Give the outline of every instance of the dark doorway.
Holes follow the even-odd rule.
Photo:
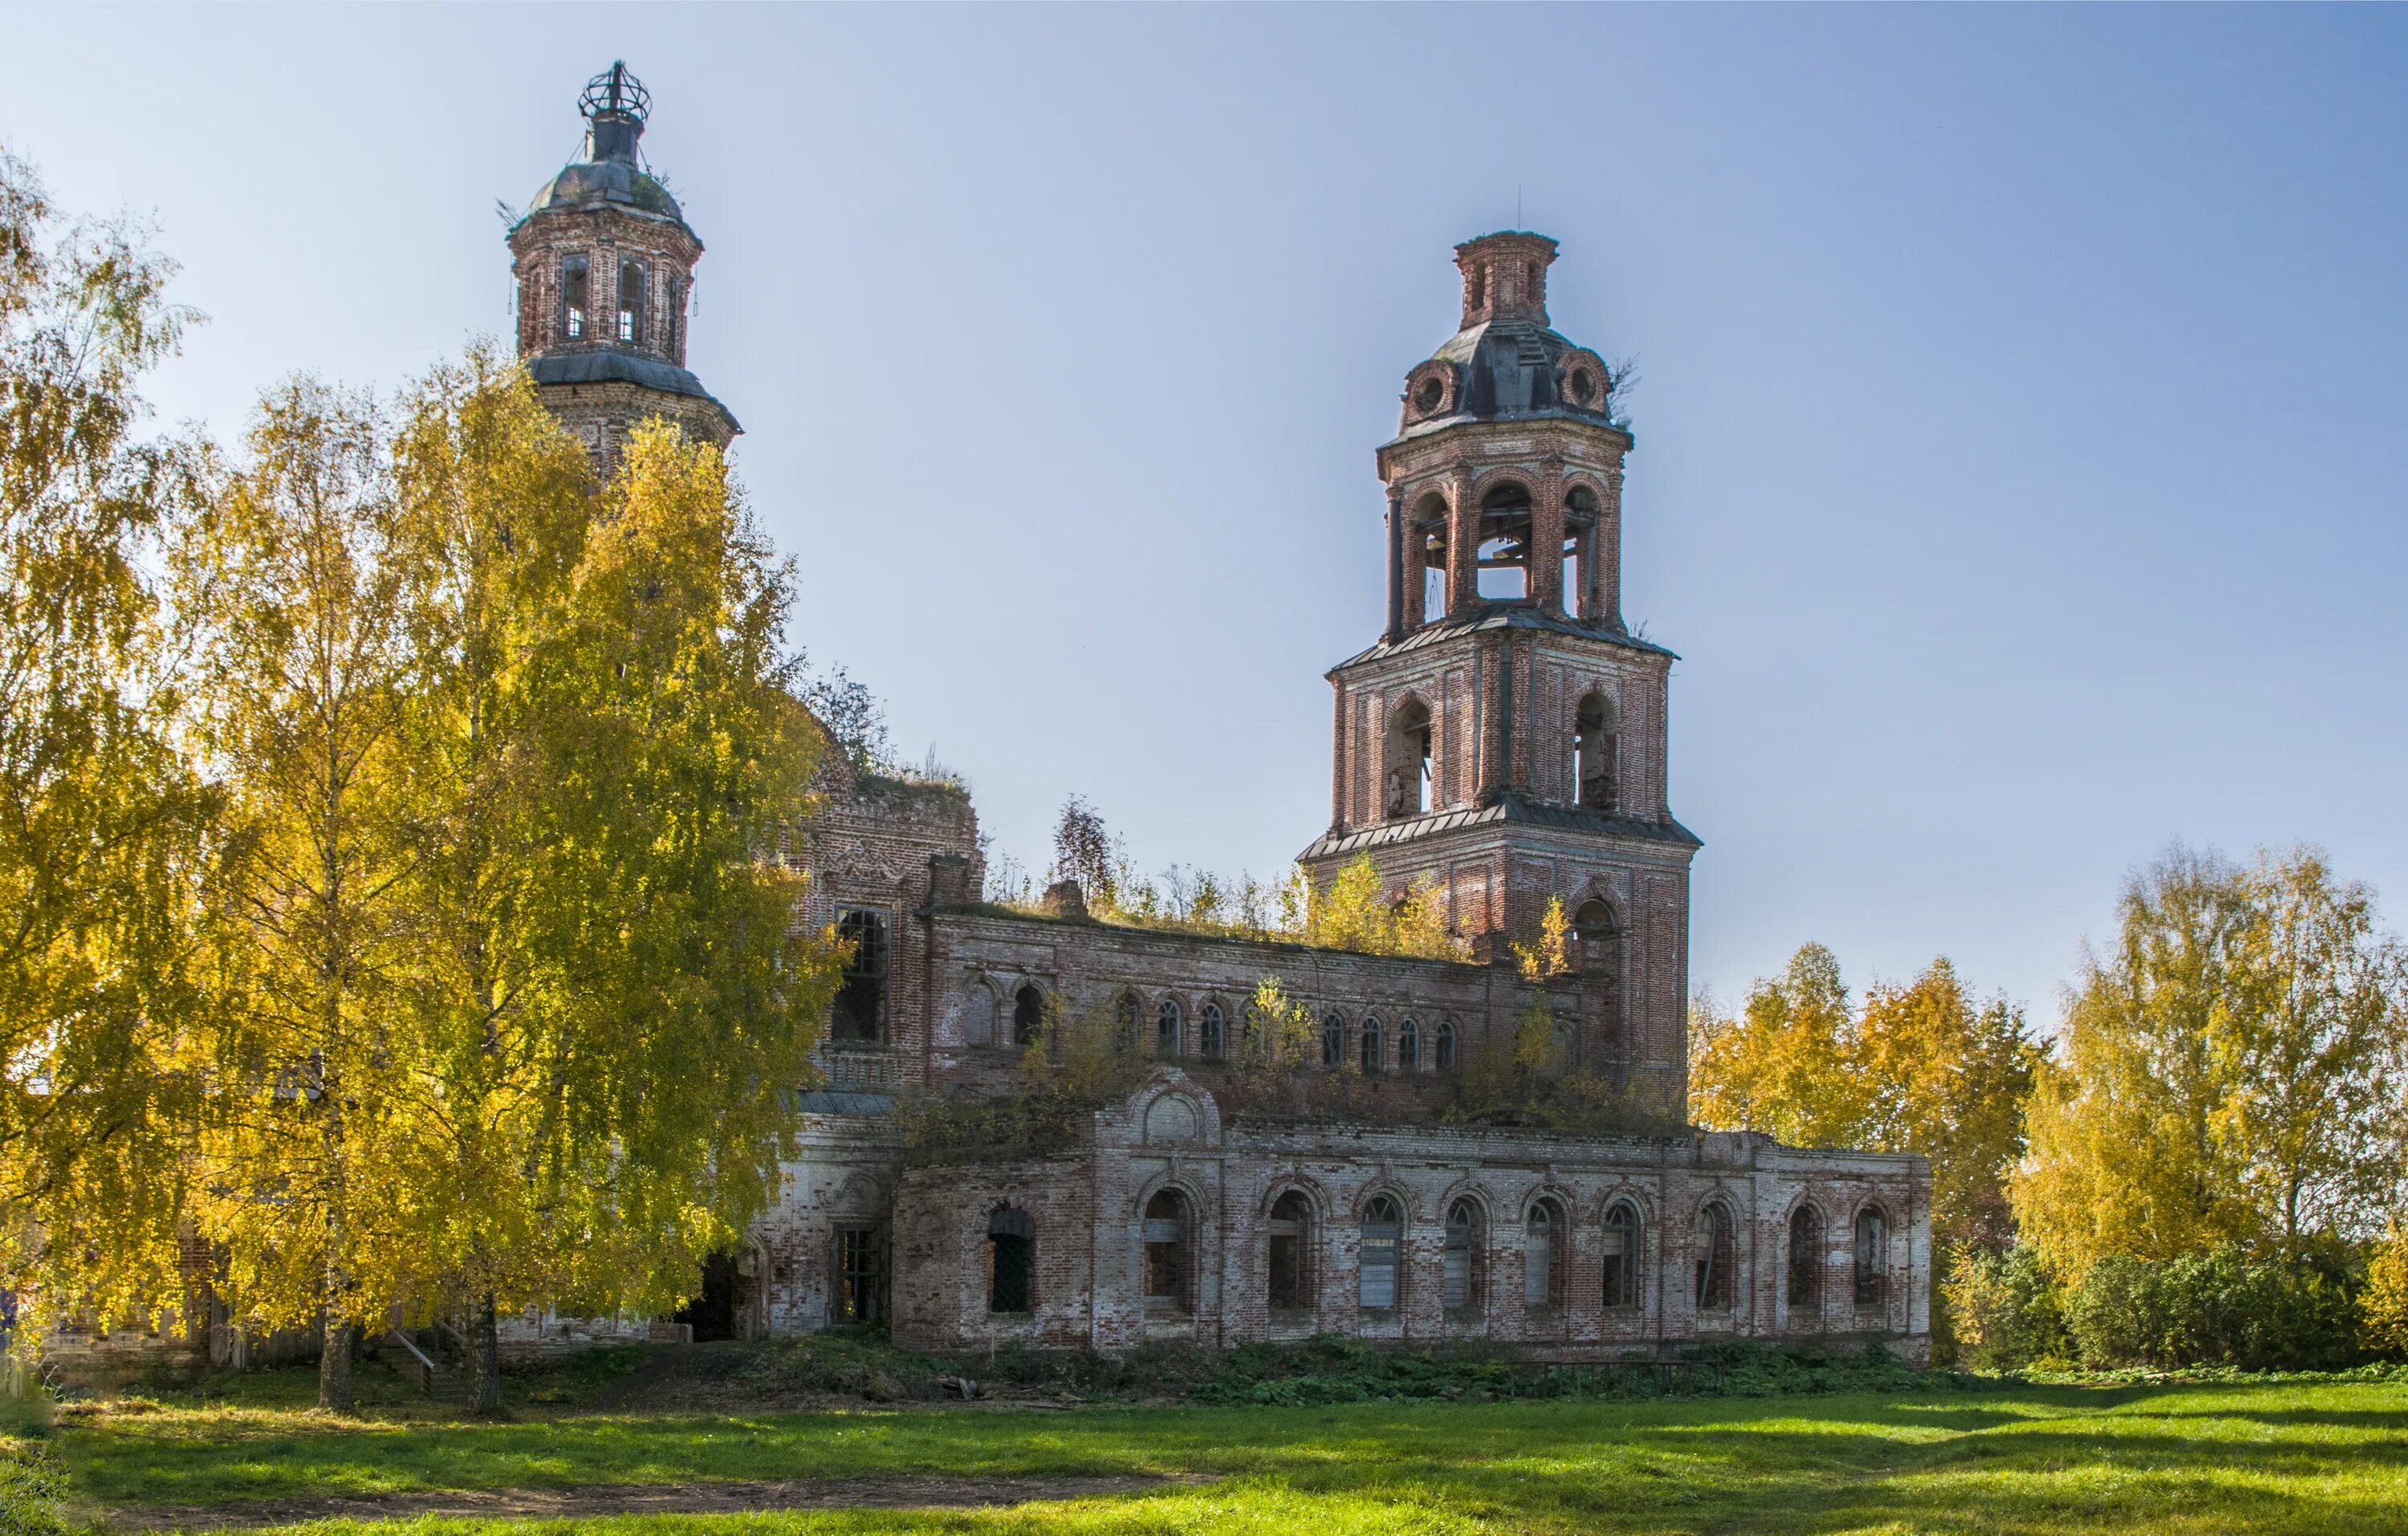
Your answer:
[[[1002,1313],[1023,1313],[1032,1311],[1034,1223],[1026,1212],[1006,1206],[992,1213],[989,1230],[989,1312]]]
[[[695,1342],[724,1341],[736,1338],[738,1273],[734,1256],[724,1252],[710,1255],[703,1263],[701,1291],[676,1315],[675,1320],[691,1326]]]

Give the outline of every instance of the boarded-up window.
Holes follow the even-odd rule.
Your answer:
[[[1358,1264],[1358,1301],[1365,1310],[1388,1311],[1398,1306],[1401,1233],[1401,1213],[1396,1202],[1387,1196],[1375,1197],[1364,1210]]]
[[[1189,1245],[1186,1200],[1177,1190],[1163,1190],[1154,1195],[1146,1205],[1142,1222],[1144,1299],[1149,1312],[1183,1312],[1189,1309]]]
[[[1446,1226],[1442,1278],[1443,1306],[1451,1311],[1467,1311],[1476,1306],[1480,1233],[1479,1210],[1469,1199],[1458,1199],[1450,1208]]]

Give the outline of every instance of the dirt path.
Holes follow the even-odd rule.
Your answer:
[[[426,1515],[474,1517],[564,1517],[655,1514],[726,1514],[849,1508],[966,1509],[1132,1492],[1202,1479],[1125,1476],[1074,1478],[895,1478],[647,1485],[601,1485],[549,1489],[517,1488],[251,1500],[214,1505],[147,1506],[110,1510],[107,1523],[119,1531],[154,1531],[254,1528],[317,1519],[380,1520]]]

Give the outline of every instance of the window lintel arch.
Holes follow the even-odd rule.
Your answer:
[[[1541,484],[1531,471],[1515,465],[1502,465],[1477,473],[1469,489],[1470,502],[1485,510],[1487,502],[1501,489],[1509,488],[1519,491],[1534,509],[1541,499]]]
[[[1600,1224],[1609,1218],[1616,1205],[1628,1205],[1642,1226],[1652,1227],[1656,1219],[1657,1212],[1646,1190],[1640,1184],[1625,1181],[1611,1185],[1584,1204],[1589,1218]]]
[[[1584,490],[1595,499],[1596,505],[1591,510],[1600,517],[1609,500],[1609,488],[1596,472],[1584,467],[1568,466],[1561,471],[1560,487],[1567,508],[1570,508],[1572,492]]]
[[[1186,1202],[1188,1218],[1200,1234],[1207,1224],[1208,1202],[1203,1192],[1186,1173],[1176,1170],[1166,1170],[1155,1174],[1140,1185],[1130,1208],[1131,1220],[1142,1221],[1148,1207],[1155,1198],[1167,1192],[1179,1195]]]
[[[1447,521],[1453,515],[1453,501],[1443,481],[1400,488],[1399,495],[1407,508],[1411,526],[1425,527]]]
[[[1350,1214],[1357,1224],[1364,1220],[1376,1200],[1384,1198],[1394,1202],[1403,1224],[1410,1225],[1422,1218],[1424,1213],[1417,1211],[1411,1190],[1394,1179],[1383,1177],[1369,1182],[1356,1195]]]
[[[1450,1215],[1457,1203],[1469,1201],[1484,1227],[1492,1224],[1498,1205],[1497,1198],[1487,1185],[1475,1178],[1460,1178],[1445,1189],[1437,1200],[1437,1209],[1444,1215]]]
[[[1543,1184],[1531,1190],[1520,1204],[1520,1221],[1526,1226],[1532,1214],[1543,1207],[1550,1209],[1552,1219],[1561,1223],[1570,1223],[1570,1213],[1579,1208],[1577,1200],[1571,1193],[1554,1184]]]
[[[1326,1195],[1316,1182],[1305,1177],[1291,1175],[1275,1180],[1268,1188],[1260,1203],[1258,1219],[1268,1221],[1278,1205],[1289,1195],[1300,1196],[1310,1218],[1316,1223],[1326,1222],[1332,1208]]]

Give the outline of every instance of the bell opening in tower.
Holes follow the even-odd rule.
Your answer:
[[[1497,487],[1483,499],[1477,561],[1476,591],[1482,599],[1496,601],[1523,601],[1531,596],[1529,569],[1532,529],[1532,505],[1527,490],[1516,483]]]

